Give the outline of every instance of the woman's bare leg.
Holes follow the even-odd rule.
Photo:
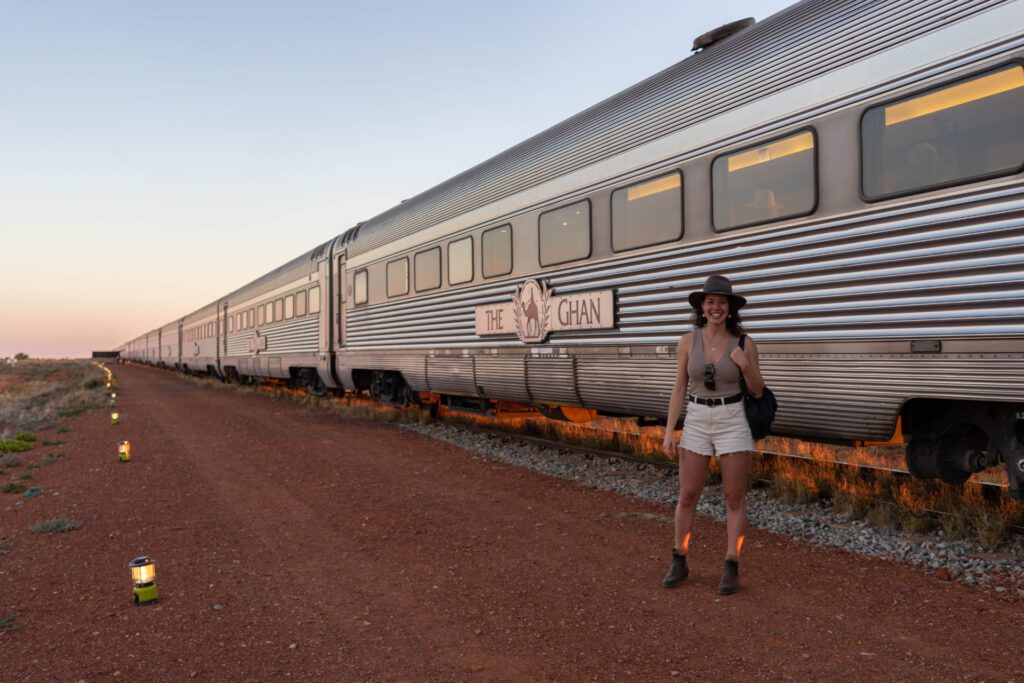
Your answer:
[[[679,482],[680,494],[675,513],[675,527],[674,548],[675,552],[684,556],[688,551],[697,504],[704,486],[710,458],[684,449],[679,449]]]
[[[727,524],[728,544],[726,558],[739,560],[747,525],[747,510],[746,495],[750,457],[750,452],[738,452],[721,456],[719,460],[723,482],[723,494],[727,507]]]

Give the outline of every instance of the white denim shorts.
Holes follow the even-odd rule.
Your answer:
[[[704,456],[715,456],[755,450],[753,440],[742,401],[724,405],[707,405],[686,401],[687,409],[679,447]]]

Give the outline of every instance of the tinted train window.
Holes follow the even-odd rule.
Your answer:
[[[772,141],[728,155],[716,158],[713,164],[713,190],[712,197],[714,224],[716,229],[723,230],[771,222],[812,213],[816,202],[816,154],[815,139],[812,131],[803,131],[793,135]]]
[[[616,190],[612,194],[612,247],[614,251],[621,251],[678,240],[682,235],[682,178],[678,171]]]
[[[284,319],[284,306],[283,299],[279,298],[274,301],[274,321],[280,321]]]
[[[539,221],[539,245],[541,266],[547,266],[587,258],[591,251],[590,210],[589,199],[566,206],[541,214]]]
[[[471,236],[448,244],[448,276],[449,284],[458,284],[468,282],[473,279],[473,245]]]
[[[305,290],[298,292],[295,296],[295,314],[297,318],[305,315],[307,311],[307,292]]]
[[[310,288],[309,293],[309,300],[308,311],[311,315],[320,311],[320,289],[318,285],[317,287]]]
[[[861,120],[862,143],[862,188],[865,198],[876,199],[922,191],[1020,171],[1024,161],[1024,67],[1016,65],[967,79],[892,103],[867,110]]]
[[[482,273],[485,278],[509,274],[512,269],[512,225],[505,225],[483,232],[481,241],[482,249]]]
[[[366,270],[360,270],[354,274],[354,304],[365,304],[368,300],[368,276]]]
[[[229,333],[234,331],[234,316],[229,315],[228,318],[228,331]]]
[[[264,307],[265,309],[265,318],[267,324],[271,324],[275,321],[274,312],[273,302],[267,302]]]
[[[294,296],[290,295],[284,298],[284,315],[285,319],[290,319],[294,317]]]
[[[438,247],[415,254],[414,260],[415,274],[415,290],[424,291],[439,288],[441,284],[441,251]]]
[[[386,287],[388,297],[400,296],[408,293],[409,289],[409,270],[408,258],[402,258],[387,263],[386,270],[386,278],[387,282]]]

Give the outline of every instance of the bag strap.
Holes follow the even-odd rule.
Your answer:
[[[742,370],[741,369],[739,373],[740,385],[741,393],[745,396],[751,396],[749,391],[743,375]],[[744,348],[744,342],[747,335],[743,334],[739,338],[738,345],[741,350],[745,349]]]

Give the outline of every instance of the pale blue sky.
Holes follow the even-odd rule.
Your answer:
[[[700,2],[688,0],[470,2],[462,0],[368,4],[344,2],[105,2],[0,0],[0,357],[23,351],[37,357],[78,356],[117,345],[214,300],[308,249],[688,56],[693,37],[728,21],[754,15],[759,20],[792,3],[787,0]]]

